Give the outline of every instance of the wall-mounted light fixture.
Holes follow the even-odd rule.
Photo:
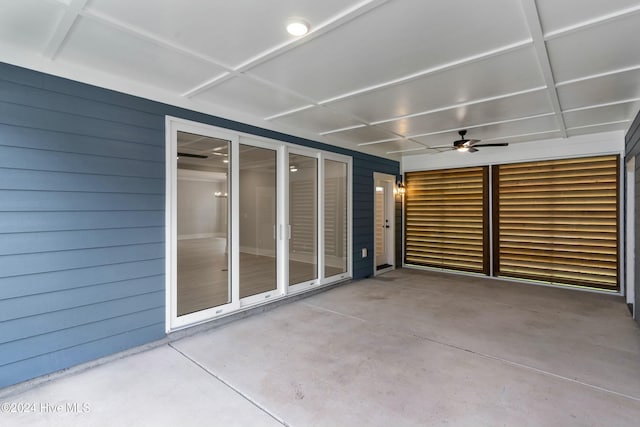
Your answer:
[[[397,183],[397,194],[401,195],[402,197],[406,192],[406,187],[402,180],[399,180]]]
[[[219,192],[215,192],[214,195],[217,198],[227,198],[228,196],[228,194],[226,192],[224,193],[217,191]]]

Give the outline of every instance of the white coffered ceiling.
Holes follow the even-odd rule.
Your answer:
[[[391,158],[405,155],[439,153],[429,147],[451,143],[460,129],[468,129],[470,138],[513,143],[627,129],[640,107],[640,0],[233,0],[0,0],[0,61],[7,62],[344,147]],[[290,17],[301,17],[311,24],[311,32],[303,37],[289,36],[284,27]]]

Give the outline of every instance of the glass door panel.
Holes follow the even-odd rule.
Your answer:
[[[231,299],[228,254],[228,206],[227,202],[229,167],[228,159],[230,148],[230,141],[179,131],[177,135],[177,284],[177,315],[181,316],[229,303]]]
[[[318,230],[317,209],[318,167],[318,160],[313,157],[289,153],[289,220],[290,228],[289,251],[289,285],[310,281],[318,278],[318,249],[317,234]]]
[[[325,159],[324,164],[324,260],[325,264],[324,275],[328,277],[347,272],[348,231],[347,226],[348,217],[347,188],[347,164],[339,161]]]
[[[239,222],[239,281],[240,299],[277,289],[277,172],[277,151],[275,150],[240,144],[239,155]]]

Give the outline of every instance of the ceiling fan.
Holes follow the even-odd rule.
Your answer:
[[[477,144],[482,140],[472,139],[464,139],[467,132],[466,130],[461,130],[457,132],[460,136],[460,139],[453,141],[453,147],[449,145],[435,146],[430,148],[448,148],[462,152],[471,152],[471,153],[479,151],[477,147],[489,147],[508,146],[508,143],[493,143]]]

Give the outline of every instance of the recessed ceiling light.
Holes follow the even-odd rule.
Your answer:
[[[305,21],[299,18],[291,18],[287,23],[286,29],[288,33],[294,36],[302,36],[308,33],[309,29],[309,24]]]

